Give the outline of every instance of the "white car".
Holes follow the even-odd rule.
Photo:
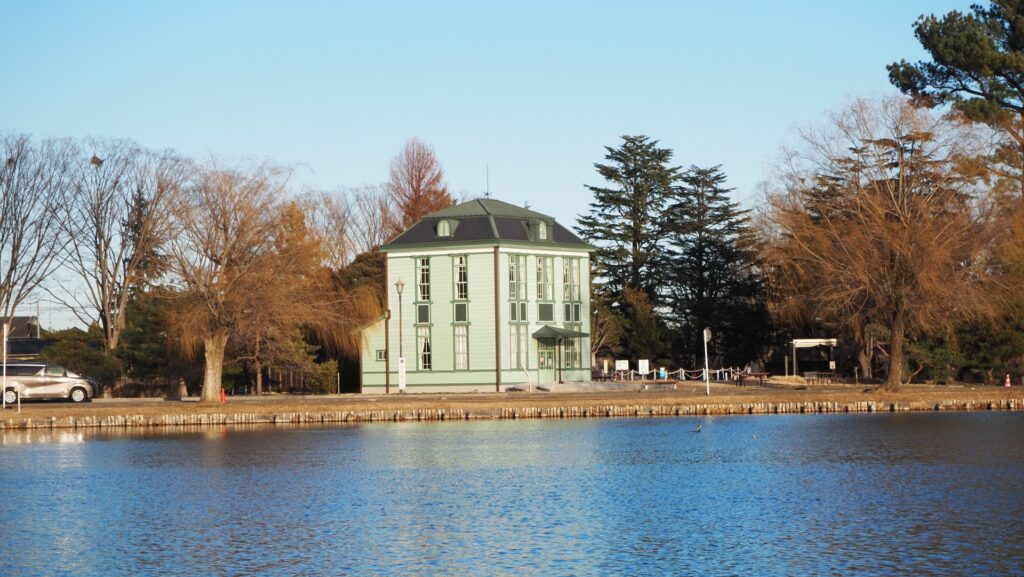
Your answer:
[[[9,362],[4,366],[0,366],[6,373],[6,384],[3,391],[4,401],[9,405],[17,403],[19,397],[24,400],[37,399],[66,399],[77,403],[90,401],[94,394],[94,388],[87,379],[61,366],[40,361],[23,361],[21,362]]]

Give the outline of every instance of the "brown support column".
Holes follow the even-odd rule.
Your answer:
[[[389,394],[390,370],[390,339],[389,328],[391,317],[389,304],[388,275],[388,261],[386,253],[385,255],[384,269],[385,277],[385,366],[385,393]]]
[[[495,330],[496,392],[500,392],[501,376],[500,332],[500,306],[499,299],[500,295],[499,272],[499,247],[495,245],[493,262],[494,272],[494,300],[495,322]]]
[[[557,372],[558,376],[557,379],[559,384],[562,384],[562,361],[561,356],[562,338],[558,337],[556,340],[556,358]]]

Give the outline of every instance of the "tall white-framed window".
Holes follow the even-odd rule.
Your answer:
[[[432,366],[431,328],[427,326],[422,326],[416,328],[417,334],[418,370],[431,370]]]
[[[536,267],[537,299],[541,301],[550,301],[554,300],[553,281],[553,257],[537,256]]]
[[[440,220],[437,225],[437,237],[451,237],[451,223],[446,220]]]
[[[562,340],[562,352],[563,354],[562,367],[568,369],[574,369],[582,367],[581,347],[582,343],[582,338],[572,338]],[[581,325],[571,325],[566,327],[569,330],[580,331]]]
[[[509,254],[509,298],[513,300],[526,298],[526,255]]]
[[[538,227],[538,240],[548,240],[548,230],[546,222],[540,221]]]
[[[417,301],[430,301],[430,258],[417,258],[416,263],[417,291]]]
[[[564,257],[563,262],[563,300],[569,302],[577,302],[581,300],[580,295],[580,266],[582,259],[578,258]]]
[[[454,363],[455,370],[468,370],[468,350],[469,346],[468,331],[468,325],[454,325],[453,329],[454,333],[454,350],[455,354]]]
[[[455,300],[468,300],[468,260],[466,256],[453,256],[453,265],[455,289]]]
[[[515,369],[528,369],[528,326],[524,324],[514,324],[509,324],[510,328],[509,342],[510,350],[510,368]]]
[[[526,255],[509,255],[509,351],[510,367],[514,369],[528,368],[528,353],[527,332],[528,328],[527,293],[527,262]]]

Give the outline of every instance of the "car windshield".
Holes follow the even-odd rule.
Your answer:
[[[69,370],[66,370],[66,376],[70,378],[81,378],[80,375]]]

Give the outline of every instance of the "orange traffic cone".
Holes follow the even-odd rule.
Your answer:
[[[1010,387],[1011,385],[1011,378],[1009,373],[1007,373],[1005,379],[1004,387]]]
[[[220,391],[220,400],[222,404],[226,403],[226,394],[224,389],[222,388]]]

